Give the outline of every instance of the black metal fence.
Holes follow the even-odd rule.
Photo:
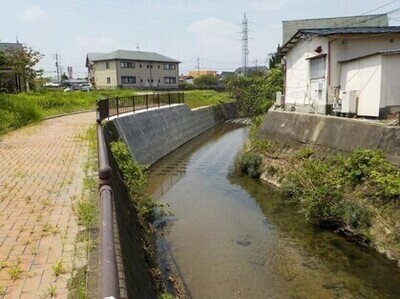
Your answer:
[[[139,110],[147,110],[151,108],[154,108],[168,105],[184,103],[184,92],[161,92],[163,93],[158,93],[136,94],[131,96],[110,98],[102,99],[97,102],[98,109],[101,120],[108,118],[112,116],[118,116],[124,113],[132,112],[134,113]]]

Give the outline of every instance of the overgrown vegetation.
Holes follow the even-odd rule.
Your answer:
[[[242,155],[236,163],[240,166],[246,162],[245,166],[238,168],[245,173],[249,173],[247,166],[253,165],[257,155],[263,156],[263,164],[261,168],[264,173],[265,178],[278,185],[285,191],[290,201],[294,203],[298,210],[304,214],[306,220],[318,225],[338,230],[356,238],[361,243],[366,243],[370,241],[377,246],[389,247],[400,255],[400,236],[398,232],[400,228],[400,222],[392,217],[398,217],[398,207],[400,196],[400,169],[387,161],[383,152],[378,150],[358,149],[348,154],[338,153],[334,154],[320,153],[313,147],[305,146],[295,149],[287,145],[263,139],[257,137],[258,128],[261,122],[261,117],[256,117],[249,133],[250,140]]]
[[[218,92],[214,90],[193,90],[191,91],[186,91],[185,94],[185,104],[191,109],[203,106],[216,105],[222,103],[229,102],[233,101],[233,97],[232,99],[227,92]]]
[[[242,116],[253,117],[264,113],[272,106],[275,101],[277,91],[282,91],[283,87],[283,73],[281,67],[277,66],[269,70],[268,74],[255,73],[245,76],[233,76],[228,78],[226,83],[229,90],[236,101],[239,112]]]
[[[96,179],[94,174],[97,169],[97,148],[96,127],[94,125],[87,130],[86,135],[74,137],[81,142],[87,141],[89,144],[88,156],[82,167],[84,172],[83,183],[83,190],[81,198],[73,199],[73,205],[74,212],[77,218],[78,224],[83,226],[85,230],[81,230],[75,240],[75,255],[86,261],[86,265],[73,265],[72,276],[68,281],[68,287],[69,291],[68,298],[88,298],[87,287],[89,253],[96,247],[97,238],[99,209],[98,204],[98,195]],[[52,266],[53,273],[56,277],[66,271],[62,260],[59,260]],[[79,244],[84,246],[77,246]],[[53,288],[49,288],[51,291]]]
[[[242,172],[247,175],[253,178],[259,178],[261,174],[262,158],[263,157],[259,154],[254,152],[243,152],[245,153],[241,153],[235,161],[235,167]]]
[[[123,141],[119,140],[110,144],[112,153],[123,176],[124,182],[127,187],[133,206],[138,213],[138,215],[148,222],[150,223],[155,220],[157,204],[152,199],[147,192],[148,179],[145,173],[145,167],[133,160],[127,147]]]

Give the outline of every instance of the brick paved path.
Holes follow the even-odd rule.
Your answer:
[[[66,298],[68,293],[67,281],[71,276],[71,270],[86,262],[84,255],[78,253],[81,249],[77,248],[76,238],[78,233],[82,228],[78,226],[73,210],[74,201],[82,197],[83,173],[82,164],[86,161],[88,154],[88,141],[82,138],[86,133],[88,128],[95,125],[95,112],[90,112],[47,120],[39,124],[18,130],[0,138],[0,298],[49,298],[54,289],[58,298]],[[57,264],[66,270],[65,274],[56,276]]]

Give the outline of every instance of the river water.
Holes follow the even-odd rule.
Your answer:
[[[234,174],[233,161],[247,139],[247,127],[231,123],[214,128],[175,151],[150,168],[149,190],[158,201],[169,204],[168,210],[174,215],[165,217],[167,224],[160,245],[160,256],[169,255],[189,294],[193,298],[400,298],[400,269],[371,250],[358,246],[331,232],[320,230],[306,223],[303,216],[296,212],[277,191],[256,180]]]

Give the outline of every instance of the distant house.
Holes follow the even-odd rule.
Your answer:
[[[19,75],[15,74],[10,66],[6,65],[0,65],[0,90],[2,91],[9,92],[22,91],[25,85]],[[12,51],[19,50],[23,50],[23,45],[19,43],[0,43],[0,51],[5,53],[7,56],[7,52]]]
[[[179,68],[179,61],[162,55],[157,53],[138,51],[119,50],[109,53],[87,53],[86,66],[88,69],[88,79],[96,88],[101,89],[132,88],[152,88],[173,89],[178,88]]]
[[[243,67],[241,67],[237,68],[234,72],[235,75],[240,76],[244,76],[246,71],[246,74],[252,74],[250,73],[260,72],[264,74],[265,74],[268,72],[268,68],[265,66],[253,66],[251,67],[247,67],[245,71]]]
[[[333,111],[371,117],[383,117],[389,113],[400,111],[400,27],[359,27],[351,28],[299,29],[281,49],[281,54],[285,63],[285,76],[284,103],[285,109],[306,112],[329,114]]]

